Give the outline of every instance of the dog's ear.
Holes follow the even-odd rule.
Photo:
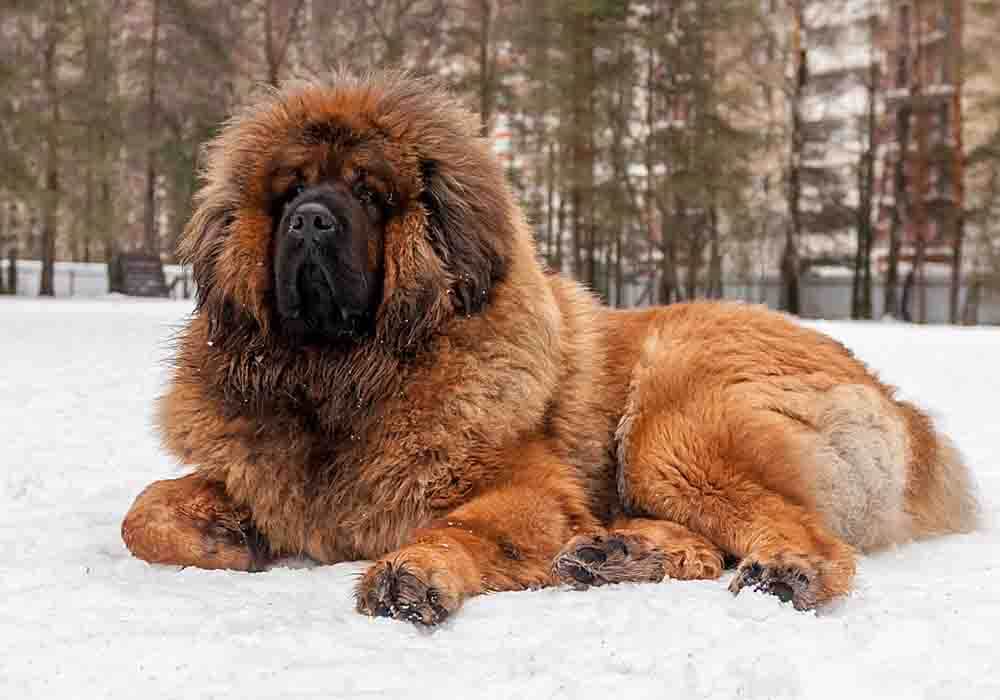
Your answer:
[[[192,266],[194,279],[197,287],[196,294],[198,311],[204,309],[217,294],[217,281],[216,274],[218,262],[222,252],[227,229],[233,223],[233,218],[227,208],[213,205],[205,201],[195,210],[186,226],[178,251],[181,261]]]
[[[384,300],[378,316],[382,339],[401,350],[414,349],[457,314],[467,316],[477,313],[488,304],[493,287],[506,273],[512,211],[510,203],[499,194],[493,195],[498,185],[493,181],[480,181],[478,172],[457,177],[435,161],[421,161],[422,189],[418,199],[421,206],[389,225],[386,234]]]
[[[377,312],[376,329],[379,344],[385,346],[398,353],[407,354],[414,352],[442,326],[454,313],[450,297],[450,279],[424,233],[427,227],[427,214],[419,208],[414,208],[404,216],[391,221],[386,228],[384,244],[383,287],[383,299]]]
[[[419,199],[427,216],[426,237],[448,276],[453,307],[458,314],[471,315],[487,304],[493,285],[506,274],[509,218],[511,214],[507,202],[495,195],[496,185],[479,181],[486,173],[469,172],[451,173],[435,160],[423,160],[420,165],[423,189]]]
[[[254,307],[240,297],[246,282],[235,285],[222,269],[227,240],[235,221],[231,208],[206,199],[196,209],[186,227],[178,252],[181,261],[192,266],[196,290],[196,311],[208,319],[209,339],[216,343],[244,350],[256,336],[262,325]]]

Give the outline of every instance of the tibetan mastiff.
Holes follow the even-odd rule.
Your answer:
[[[691,303],[629,311],[605,309],[586,289],[540,265],[531,233],[475,116],[433,83],[398,73],[290,85],[236,115],[207,148],[203,182],[180,252],[194,266],[198,297],[196,311],[179,339],[172,378],[157,417],[166,450],[194,470],[188,476],[154,483],[139,495],[121,526],[126,547],[146,562],[258,571],[282,556],[305,556],[322,563],[373,560],[355,588],[358,612],[432,626],[476,594],[567,584],[578,588],[627,581],[715,578],[733,561],[732,592],[748,588],[776,595],[805,610],[850,591],[857,554],[935,534],[970,530],[979,514],[968,471],[957,452],[923,412],[901,400],[836,341],[763,308],[733,303]]]

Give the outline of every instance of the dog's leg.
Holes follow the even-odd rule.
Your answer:
[[[727,461],[718,441],[714,444],[702,436],[703,427],[681,415],[658,416],[652,433],[626,447],[622,469],[623,496],[631,509],[676,522],[700,534],[727,553],[743,558],[730,589],[736,593],[748,586],[792,601],[797,609],[809,609],[847,592],[855,570],[855,550],[831,533],[817,512],[793,503],[753,480],[753,465],[735,465]]]
[[[760,454],[727,437],[727,420],[733,420],[738,408],[729,406],[725,417],[713,416],[711,410],[695,411],[697,418],[678,412],[665,412],[632,422],[620,434],[620,492],[629,510],[676,522],[707,538],[723,551],[743,559],[729,589],[736,594],[746,586],[792,601],[797,609],[809,609],[847,592],[856,569],[854,549],[832,533],[816,510],[795,502],[760,483],[756,477],[767,466],[753,460],[789,461],[795,454],[779,450],[784,436],[781,426],[773,427],[768,442],[759,434],[757,440],[770,443],[771,452]],[[794,464],[786,464],[790,480],[795,476]]]
[[[567,541],[577,534],[596,531],[600,527],[590,512],[586,495],[572,469],[538,449],[519,452],[511,478],[469,501],[435,523],[414,533],[411,543],[376,562],[363,577],[356,590],[357,610],[366,615],[391,617],[429,626],[441,622],[456,610],[467,597],[487,592],[526,589],[552,585],[551,561]]]
[[[719,577],[724,567],[723,552],[705,538],[675,523],[643,518],[617,520],[607,532],[576,536],[567,543],[553,561],[553,574],[559,581],[579,588],[610,583],[660,581],[665,578],[684,579],[714,579]]]
[[[210,569],[260,570],[269,562],[270,556],[266,540],[252,525],[249,512],[236,507],[227,496],[222,483],[208,480],[196,473],[181,478],[154,482],[137,497],[122,524],[121,531],[124,542],[133,555],[148,562],[189,566]]]

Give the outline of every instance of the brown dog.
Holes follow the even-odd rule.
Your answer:
[[[741,561],[730,590],[753,586],[809,608],[849,591],[857,551],[973,527],[978,513],[966,469],[955,451],[917,408],[899,400],[840,345],[777,314],[741,304],[697,303],[633,311],[608,311],[577,284],[542,270],[528,229],[474,117],[432,84],[391,74],[363,82],[339,75],[330,86],[297,84],[242,113],[209,148],[205,181],[182,247],[198,279],[199,308],[180,341],[172,383],[160,406],[159,420],[167,449],[196,470],[188,477],[154,483],[139,496],[121,527],[129,550],[147,561],[215,568],[258,570],[280,555],[304,554],[320,562],[376,559],[357,587],[358,610],[428,624],[440,622],[472,594],[552,585],[719,577],[726,554]]]

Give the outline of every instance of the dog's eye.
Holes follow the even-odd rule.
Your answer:
[[[278,218],[282,217],[289,204],[299,196],[306,188],[304,183],[297,181],[283,190],[275,194],[270,204],[269,210],[272,217]]]
[[[300,182],[295,182],[290,186],[279,196],[275,200],[276,211],[281,212],[305,190],[305,185]]]
[[[376,192],[365,183],[363,172],[356,182],[354,188],[354,193],[358,200],[364,204],[375,206],[378,201],[378,196]]]

